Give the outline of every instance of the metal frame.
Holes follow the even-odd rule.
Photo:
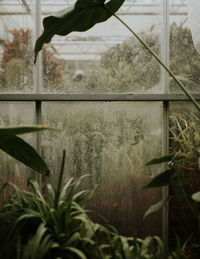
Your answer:
[[[167,0],[163,0],[163,34],[162,49],[161,51],[163,60],[166,65],[169,66],[169,1]],[[163,137],[162,144],[163,142],[162,152],[163,156],[168,154],[168,146],[169,140],[168,136],[169,128],[169,98],[168,100],[163,102]],[[168,244],[168,209],[167,207],[163,207],[162,212],[162,237],[165,244]],[[162,76],[163,92],[166,96],[170,97],[168,96],[169,88],[169,76],[167,72],[167,71],[162,68]],[[162,195],[165,199],[168,195],[169,191],[167,187],[162,188]],[[166,170],[167,168],[167,164],[163,165],[163,169]],[[173,94],[172,98],[176,97]],[[185,95],[180,97],[185,98]]]
[[[36,66],[34,66],[34,73],[33,71],[34,77],[34,88],[37,94],[39,94],[41,89],[42,89],[42,62],[41,53],[39,53],[38,58],[36,62]],[[35,26],[34,43],[40,35],[41,33],[41,0],[36,0],[35,3],[34,10]],[[41,101],[39,101],[35,100],[35,118],[36,124],[40,125],[42,122],[42,105]],[[41,155],[41,136],[40,132],[37,132],[36,137],[36,148],[39,154],[40,153]],[[38,180],[42,183],[42,177],[40,176],[38,176]]]
[[[30,101],[34,102],[65,101],[160,101],[164,102],[177,101],[189,101],[189,100],[187,96],[183,94],[169,94],[165,93],[161,94],[133,94],[129,93],[125,94],[119,94],[115,93],[117,94],[0,94],[0,101]],[[193,94],[194,98],[198,101],[200,101],[200,94]]]

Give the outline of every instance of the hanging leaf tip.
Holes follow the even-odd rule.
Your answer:
[[[95,24],[103,22],[110,18],[112,15],[114,13],[121,7],[125,0],[112,0],[108,1],[104,0],[77,0],[73,8],[66,8],[60,11],[59,14],[53,16],[53,15],[44,18],[43,23],[44,30],[40,37],[38,38],[36,42],[34,51],[35,55],[34,63],[35,63],[39,52],[42,48],[45,43],[49,43],[55,34],[56,35],[64,36],[74,31],[78,31],[81,32],[86,31],[93,27]]]

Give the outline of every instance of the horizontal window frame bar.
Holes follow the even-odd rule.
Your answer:
[[[186,95],[180,94],[0,94],[0,101],[36,101],[34,102],[41,101],[190,101],[188,97]],[[200,101],[200,94],[195,94],[192,96],[196,99],[194,100]]]
[[[186,95],[182,94],[0,94],[0,101],[32,101],[36,102],[49,101],[190,101],[188,97]],[[200,94],[194,94],[193,97],[198,101],[200,101]]]

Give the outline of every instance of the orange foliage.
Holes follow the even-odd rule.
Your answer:
[[[5,70],[8,62],[12,60],[22,60],[25,65],[26,65],[27,71],[32,69],[34,57],[34,54],[32,40],[32,31],[29,29],[20,28],[22,29],[16,29],[10,30],[11,36],[12,34],[12,39],[7,41],[3,45],[4,48],[0,63],[1,68]],[[55,56],[57,53],[55,49],[52,45],[48,44],[43,47],[43,53],[42,57],[43,61],[43,75],[45,79],[44,84],[45,86],[51,83],[56,82],[56,80],[61,78],[59,66],[62,61]],[[1,76],[1,81],[4,82],[4,73]]]

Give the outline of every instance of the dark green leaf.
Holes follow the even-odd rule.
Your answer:
[[[4,183],[0,188],[0,194],[1,194],[8,184],[8,182]]]
[[[7,153],[13,157],[31,168],[36,171],[43,174],[48,175],[49,171],[49,170],[46,164],[43,159],[42,159],[34,148],[26,142],[20,138],[16,136],[11,136],[13,137],[5,137],[1,139],[0,140],[0,149]]]
[[[158,211],[159,210],[164,206],[167,204],[171,197],[169,195],[167,198],[163,199],[157,203],[149,207],[147,211],[145,212],[144,217],[145,218],[149,215],[153,213]]]
[[[200,191],[197,192],[192,195],[192,199],[198,202],[200,202]]]
[[[53,240],[52,240],[50,235],[45,233],[47,232],[47,229],[44,224],[45,223],[43,223],[39,225],[37,230],[35,234],[31,239],[29,239],[26,245],[24,250],[23,259],[30,258],[30,259],[34,259],[35,258],[40,259],[44,258],[45,254],[46,254],[53,244]]]
[[[171,182],[171,177],[172,177],[174,173],[174,169],[170,169],[156,176],[152,179],[152,181],[142,188],[142,190],[150,188],[155,188],[167,185]]]
[[[62,10],[58,15],[54,16],[49,16],[44,18],[43,22],[44,30],[41,36],[37,39],[35,47],[35,62],[39,51],[41,50],[44,43],[49,43],[55,34],[63,36],[68,34],[74,31],[86,31],[95,25],[95,24],[103,22],[110,18],[113,15],[104,8],[104,0],[77,0],[77,1],[73,8],[67,9]],[[110,0],[105,6],[114,13],[121,7],[125,0]]]
[[[165,156],[158,158],[153,159],[146,164],[147,165],[151,165],[158,164],[166,162],[174,161],[183,159],[185,157],[181,156],[176,156],[176,157],[173,155],[169,155]]]
[[[166,156],[165,156],[158,158],[153,159],[147,163],[145,164],[148,165],[152,165],[161,163],[166,162],[167,162],[171,161],[174,155],[168,155]]]
[[[43,125],[37,126],[37,125],[35,126],[26,126],[10,127],[5,127],[1,128],[0,126],[0,138],[7,136],[13,136],[17,135],[22,134],[33,132],[49,129],[54,129]]]

